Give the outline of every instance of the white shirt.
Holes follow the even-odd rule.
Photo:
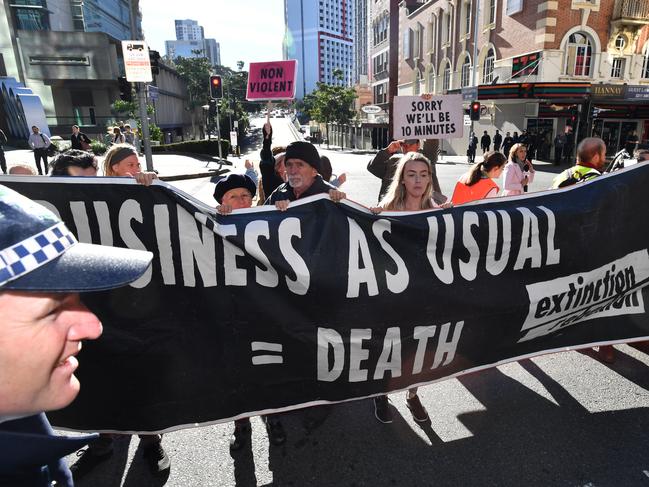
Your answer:
[[[28,140],[30,146],[34,149],[45,148],[49,146],[51,142],[49,137],[45,134],[39,133],[37,134],[31,133]]]

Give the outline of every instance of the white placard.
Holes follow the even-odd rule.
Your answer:
[[[230,131],[230,139],[231,147],[233,148],[237,146],[238,146],[238,138],[237,131]]]
[[[124,61],[127,82],[150,82],[153,80],[149,56],[149,50],[145,41],[135,40],[122,41],[122,50]]]
[[[462,95],[458,94],[436,96],[426,94],[418,96],[394,96],[393,138],[398,139],[438,139],[461,138],[463,134],[463,117],[464,113]]]
[[[464,115],[464,121],[463,125],[466,126],[471,126],[471,120],[470,115]]]

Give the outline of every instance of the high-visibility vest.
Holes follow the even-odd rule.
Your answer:
[[[586,166],[576,165],[562,172],[554,178],[551,189],[556,189],[568,186],[588,180],[602,174],[597,170]]]
[[[455,205],[461,204],[472,201],[483,199],[495,188],[497,193],[499,190],[497,184],[490,178],[483,178],[473,185],[469,186],[463,183],[459,182],[456,184],[452,198],[452,203]]]

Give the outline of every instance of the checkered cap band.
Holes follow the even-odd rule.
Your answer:
[[[31,237],[0,251],[0,286],[19,278],[57,258],[78,241],[62,222],[61,222]]]

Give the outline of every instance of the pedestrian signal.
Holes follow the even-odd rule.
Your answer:
[[[473,121],[478,121],[480,120],[480,116],[481,106],[480,102],[474,101],[471,103],[470,110],[470,119]]]
[[[210,94],[211,98],[215,99],[219,99],[223,98],[223,89],[222,80],[221,76],[215,75],[210,77]]]

